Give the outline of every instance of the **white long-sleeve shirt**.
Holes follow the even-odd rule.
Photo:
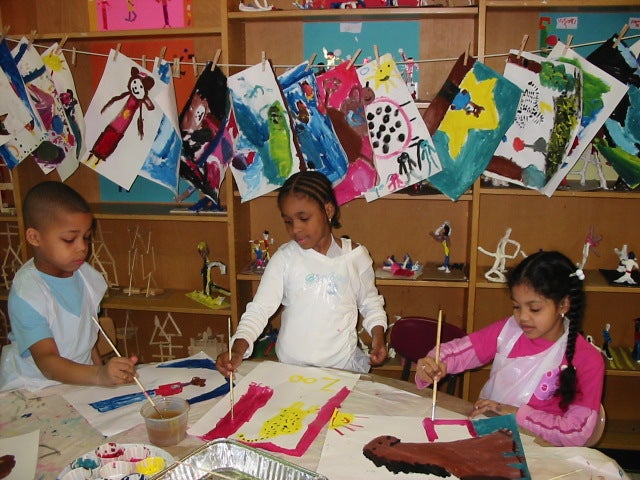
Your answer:
[[[357,331],[358,311],[362,315],[364,328],[370,333],[374,327],[379,325],[386,329],[387,321],[383,297],[377,292],[372,260],[367,249],[362,244],[352,249],[350,240],[342,238],[342,249],[333,238],[329,251],[324,255],[312,249],[303,249],[293,240],[280,247],[270,260],[264,272],[253,301],[248,304],[232,340],[243,338],[250,344],[244,358],[251,355],[254,342],[262,333],[269,319],[280,306],[284,306],[276,347],[277,356],[283,363],[328,367],[363,371],[353,364],[357,353]]]

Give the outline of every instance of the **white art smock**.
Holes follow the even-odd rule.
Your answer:
[[[516,342],[523,332],[513,315],[505,324],[497,339],[497,352],[494,358],[489,379],[480,392],[479,398],[490,399],[505,404],[519,407],[527,403],[546,372],[558,367],[562,362],[566,348],[568,333],[567,323],[565,319],[565,329],[563,335],[549,348],[537,354],[513,358],[507,358]]]
[[[16,274],[11,287],[11,295],[19,296],[46,319],[61,356],[80,364],[92,364],[92,349],[97,340],[98,331],[90,316],[97,316],[99,305],[107,288],[106,282],[100,273],[85,262],[73,275],[80,275],[84,288],[84,295],[80,318],[63,308],[35,266],[31,258]],[[20,355],[17,344],[13,343],[3,346],[0,364],[0,391],[24,388],[32,391],[60,383],[48,379],[42,374],[31,355],[25,357]]]
[[[254,341],[261,335],[270,316],[274,314],[280,305],[284,306],[276,347],[277,358],[284,363],[337,368],[361,372],[369,371],[369,359],[358,346],[357,333],[358,311],[363,315],[363,327],[370,333],[373,327],[379,325],[386,329],[387,322],[383,299],[375,287],[375,277],[369,252],[363,245],[352,248],[350,239],[342,239],[342,249],[333,238],[332,244],[326,256],[312,249],[302,249],[294,240],[282,245],[271,258],[266,268],[253,301],[248,304],[233,339],[243,338],[250,344],[244,358],[251,355]]]

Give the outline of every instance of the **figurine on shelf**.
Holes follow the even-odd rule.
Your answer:
[[[639,266],[636,260],[636,256],[634,252],[629,252],[626,259],[622,260],[622,264],[624,268],[624,272],[622,276],[613,281],[620,284],[623,283],[634,285],[637,283],[632,277],[632,272],[639,269]]]
[[[624,263],[628,258],[628,252],[627,248],[628,248],[626,244],[625,243],[621,249],[619,249],[614,247],[614,251],[617,256],[618,256],[619,260],[618,267],[617,265],[616,271],[621,272],[625,272],[626,268]]]
[[[582,168],[577,172],[580,176],[580,185],[585,187],[588,167],[592,165],[596,168],[599,179],[600,189],[607,190],[608,188],[597,148],[592,143],[591,146],[584,151],[580,158],[583,160]]]
[[[226,274],[226,266],[224,263],[216,261],[210,262],[208,256],[210,252],[208,245],[204,241],[200,241],[197,247],[199,254],[203,260],[203,265],[201,269],[201,273],[203,288],[201,293],[207,297],[212,297],[213,291],[218,291],[226,295],[230,295],[229,291],[215,284],[212,279],[212,270],[216,267],[220,269],[222,275]]]
[[[603,337],[603,341],[602,352],[605,357],[609,360],[613,360],[613,356],[612,356],[610,351],[609,346],[612,341],[612,338],[610,332],[610,327],[611,327],[610,323],[607,323],[602,333]]]
[[[402,262],[397,262],[394,255],[388,256],[383,262],[382,269],[389,272],[395,276],[412,277],[419,273],[422,268],[419,262],[414,262],[411,258],[410,254],[406,253],[403,258]]]
[[[640,318],[636,318],[634,321],[634,347],[632,353],[632,357],[636,362],[640,363]]]
[[[255,271],[263,271],[266,267],[270,259],[270,254],[269,249],[272,244],[273,246],[274,239],[270,235],[268,230],[263,230],[262,239],[256,240],[250,240],[251,250],[255,257],[251,267]]]
[[[583,246],[582,257],[582,262],[577,263],[577,267],[582,270],[584,268],[589,255],[591,249],[595,255],[599,257],[600,255],[596,249],[599,245],[603,237],[602,235],[594,235],[594,226],[591,226],[589,232],[585,238],[585,242]]]
[[[528,256],[521,250],[520,243],[510,239],[512,229],[508,227],[505,234],[499,241],[495,252],[490,252],[479,246],[477,247],[479,251],[489,256],[493,256],[495,259],[492,267],[484,275],[488,281],[498,283],[506,283],[506,259],[514,259],[519,253],[524,257]],[[507,254],[507,246],[512,245],[516,248],[512,254]]]
[[[261,1],[259,0],[253,0],[253,5],[246,4],[242,1],[239,2],[239,11],[250,12],[270,11],[275,9],[273,5],[269,5],[266,0]]]
[[[444,252],[444,258],[443,265],[439,266],[437,270],[443,271],[446,273],[450,273],[450,248],[451,244],[450,241],[451,227],[449,221],[445,221],[434,231],[429,232],[429,235],[443,246]]]

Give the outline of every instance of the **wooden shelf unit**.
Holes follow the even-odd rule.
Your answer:
[[[463,282],[382,279],[376,282],[385,299],[390,322],[403,315],[435,316],[441,307],[446,313],[446,321],[472,331],[510,313],[511,306],[506,286],[489,282],[483,276],[493,260],[477,250],[478,245],[492,251],[507,227],[513,228],[512,239],[521,242],[523,251],[557,248],[578,260],[587,231],[592,225],[604,238],[597,255],[592,251],[587,266],[588,310],[584,329],[599,343],[604,322],[612,323],[614,343],[628,348],[633,340],[632,321],[640,309],[640,289],[611,286],[600,277],[597,270],[615,265],[612,248],[625,241],[632,250],[637,230],[633,218],[640,196],[637,192],[559,190],[550,199],[528,189],[486,187],[478,180],[470,191],[453,203],[443,195],[394,195],[369,203],[359,198],[342,206],[342,227],[335,234],[345,234],[367,246],[377,267],[390,254],[401,256],[407,252],[420,262],[442,262],[443,248],[427,234],[447,219],[453,224],[451,262],[466,264],[469,278]],[[138,41],[187,38],[194,41],[198,61],[213,57],[216,47],[222,50],[220,61],[230,75],[261,61],[263,51],[276,67],[276,74],[303,61],[303,26],[310,22],[353,22],[418,21],[420,26],[420,60],[434,60],[419,68],[420,102],[428,102],[440,88],[456,58],[471,45],[471,54],[501,72],[505,53],[520,45],[523,33],[537,39],[538,15],[545,11],[637,11],[637,0],[480,0],[476,7],[380,8],[349,10],[298,10],[287,0],[271,1],[280,11],[255,13],[239,12],[237,0],[217,2],[193,0],[194,25],[190,28],[115,32],[89,32],[85,0],[2,0],[0,26],[11,25],[10,37],[37,31],[37,42],[49,43],[68,35],[67,47],[87,50],[94,41]],[[168,291],[162,298],[134,298],[113,294],[104,300],[109,312],[134,311],[142,315],[164,310],[175,312],[185,324],[211,325],[215,330],[224,330],[229,315],[235,325],[259,283],[260,276],[241,272],[249,262],[249,240],[260,238],[266,228],[279,246],[288,238],[278,212],[274,193],[243,204],[228,171],[221,193],[228,214],[216,216],[168,214],[171,205],[101,205],[97,175],[82,166],[67,182],[82,193],[95,207],[96,217],[105,231],[120,232],[119,239],[112,242],[117,265],[126,265],[126,229],[141,225],[153,231],[166,273],[160,275],[160,286]],[[640,393],[640,376],[635,370],[606,370],[604,403],[610,422],[600,447],[627,448],[640,445],[640,417],[635,401]],[[212,249],[227,266],[227,274],[215,279],[233,292],[229,309],[210,310],[188,300],[183,294],[200,286],[196,240],[215,241]],[[16,168],[16,199],[44,176],[29,161]],[[474,399],[488,374],[487,368],[465,375],[463,396]],[[81,55],[73,71],[75,78],[91,78],[93,66]],[[79,84],[82,105],[87,106],[92,94],[90,81]],[[393,361],[375,372],[399,377],[399,365]],[[22,228],[18,199],[16,216],[0,217],[0,221],[15,222]]]

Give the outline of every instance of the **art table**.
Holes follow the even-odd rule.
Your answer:
[[[128,430],[107,439],[96,430],[72,407],[61,397],[65,390],[80,388],[69,386],[55,386],[35,394],[21,391],[0,394],[0,439],[24,434],[39,429],[40,433],[36,479],[55,479],[70,461],[108,441],[123,443],[148,443],[147,435],[143,424],[134,425]],[[361,416],[402,416],[429,417],[431,409],[431,389],[418,391],[414,384],[369,373],[360,377],[351,393],[343,403],[341,410]],[[529,468],[533,479],[544,479],[561,478],[566,479],[595,478],[612,479],[616,478],[629,479],[615,462],[595,449],[572,447],[559,448],[540,446],[534,438],[525,434],[521,436]],[[303,456],[298,458],[284,457],[289,461],[315,471],[320,463],[326,433],[324,429]],[[438,409],[466,414],[471,406],[467,401],[441,393],[438,397]],[[178,445],[164,448],[177,459],[182,458],[204,443],[198,438],[189,436]],[[226,396],[193,405],[189,417],[189,426],[193,424],[210,410],[217,402],[228,401]],[[246,376],[259,363],[247,361],[241,365],[238,377]],[[341,480],[332,475],[331,480]],[[389,478],[394,478],[394,474],[389,473]]]

